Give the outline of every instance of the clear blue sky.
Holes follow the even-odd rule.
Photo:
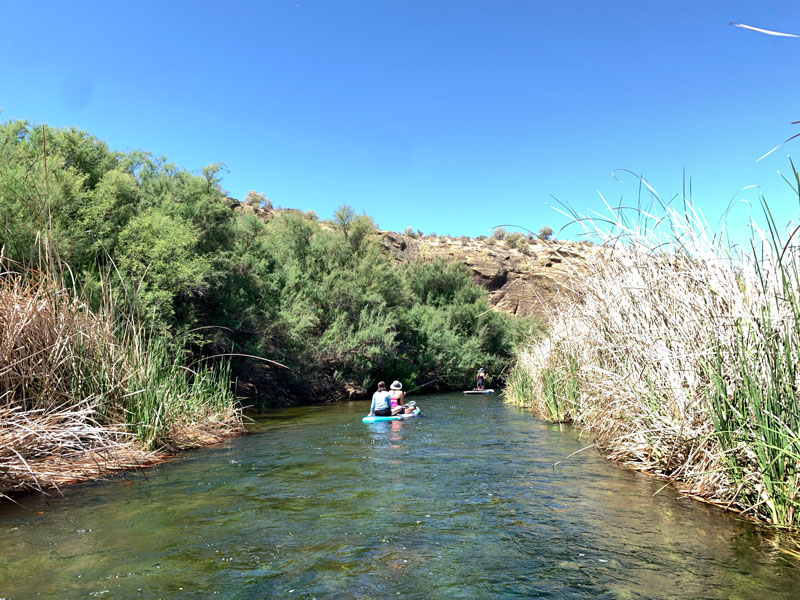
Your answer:
[[[787,154],[800,152],[800,138],[757,163],[757,158],[800,129],[789,122],[800,119],[800,39],[780,38],[732,27],[729,21],[800,34],[800,3],[788,1],[673,2],[617,2],[300,0],[256,2],[11,2],[4,2],[0,40],[0,118],[83,128],[118,150],[146,149],[192,171],[217,161],[228,165],[222,186],[239,199],[250,189],[266,194],[276,205],[313,210],[326,219],[343,203],[372,215],[383,229],[401,230],[409,226],[448,235],[480,235],[493,225],[513,223],[537,230],[545,224],[557,229],[568,220],[553,210],[553,195],[581,212],[601,207],[598,189],[611,201],[635,202],[637,186],[631,175],[615,181],[611,170],[623,168],[643,174],[665,199],[681,192],[684,171],[692,180],[695,199],[711,220],[716,220],[735,194],[745,186],[758,185],[784,221],[797,215],[797,202],[776,172],[789,170]],[[731,215],[731,227],[742,229],[748,217],[743,205]],[[757,202],[759,189],[740,196]]]

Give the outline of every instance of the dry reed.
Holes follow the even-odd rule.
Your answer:
[[[733,257],[719,239],[712,236],[703,216],[687,201],[680,211],[664,205],[660,214],[639,210],[633,222],[619,209],[609,209],[612,216],[581,221],[604,241],[604,252],[587,273],[576,273],[574,279],[584,301],[561,308],[551,321],[549,337],[521,351],[506,395],[515,402],[532,405],[545,419],[571,421],[593,432],[602,451],[610,458],[678,481],[684,492],[782,526],[794,526],[800,465],[800,449],[796,397],[786,401],[786,390],[798,390],[798,375],[790,366],[798,362],[800,290],[796,252],[777,242],[777,237],[758,232],[749,252]]]
[[[227,380],[205,370],[188,375],[176,359],[168,358],[169,349],[143,337],[128,320],[120,326],[107,305],[96,313],[69,287],[62,285],[55,268],[28,269],[0,259],[0,419],[0,496],[22,490],[43,490],[116,470],[151,464],[169,451],[212,443],[242,431],[241,414],[227,388]]]

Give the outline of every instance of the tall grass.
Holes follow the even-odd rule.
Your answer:
[[[162,339],[155,338],[148,341],[143,352],[132,353],[129,357],[133,369],[127,387],[132,390],[123,397],[126,427],[149,449],[161,448],[178,449],[198,445],[219,439],[241,426],[241,417],[231,390],[230,369],[226,364],[218,372],[207,368],[192,370],[184,366],[184,357]]]
[[[598,444],[610,458],[680,481],[682,490],[780,526],[796,526],[800,486],[800,409],[798,405],[800,330],[800,264],[793,231],[785,242],[765,207],[769,228],[755,231],[749,251],[735,253],[708,226],[700,212],[687,200],[679,209],[657,202],[647,210],[609,209],[609,215],[582,221],[604,241],[604,254],[584,272],[576,272],[573,279],[584,301],[565,307],[551,320],[550,336],[519,354],[508,394],[515,401],[531,404],[547,419],[573,422],[596,433]]]
[[[154,459],[148,451],[172,450],[212,441],[241,429],[241,415],[230,389],[227,371],[218,374],[209,369],[188,370],[182,366],[183,357],[172,350],[163,340],[146,338],[131,319],[116,318],[109,296],[98,311],[91,310],[72,283],[65,286],[61,264],[48,258],[32,269],[0,259],[0,495],[19,489],[41,489],[115,469],[130,467]]]

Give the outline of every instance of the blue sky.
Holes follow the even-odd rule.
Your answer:
[[[4,3],[0,40],[0,120],[21,119],[88,130],[118,150],[145,149],[193,171],[216,161],[228,165],[222,184],[235,198],[256,189],[281,206],[313,210],[326,219],[343,203],[372,215],[383,229],[401,230],[408,226],[440,234],[480,236],[494,225],[511,223],[537,230],[545,224],[557,229],[569,221],[553,209],[554,197],[583,213],[603,207],[597,191],[613,202],[636,202],[637,182],[631,175],[610,176],[616,168],[641,173],[665,199],[681,193],[685,174],[704,213],[714,224],[734,196],[757,204],[761,192],[784,222],[797,216],[797,200],[777,173],[789,171],[788,153],[800,151],[800,138],[757,163],[755,159],[800,129],[789,122],[800,119],[800,39],[774,37],[729,26],[730,21],[800,34],[800,2],[663,2],[407,1],[274,0],[266,2]],[[728,224],[741,237],[748,219],[748,205],[737,203]],[[573,238],[580,232],[573,227],[561,235]]]

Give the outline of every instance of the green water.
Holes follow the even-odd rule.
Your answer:
[[[0,598],[721,598],[800,598],[800,563],[778,551],[774,534],[699,503],[681,499],[652,479],[613,466],[588,449],[553,468],[552,464],[584,446],[576,431],[535,421],[530,414],[492,398],[440,395],[417,398],[426,415],[416,420],[362,425],[366,402],[280,411],[255,423],[252,435],[182,456],[159,467],[65,490],[65,497],[27,497],[20,506],[0,507]]]

